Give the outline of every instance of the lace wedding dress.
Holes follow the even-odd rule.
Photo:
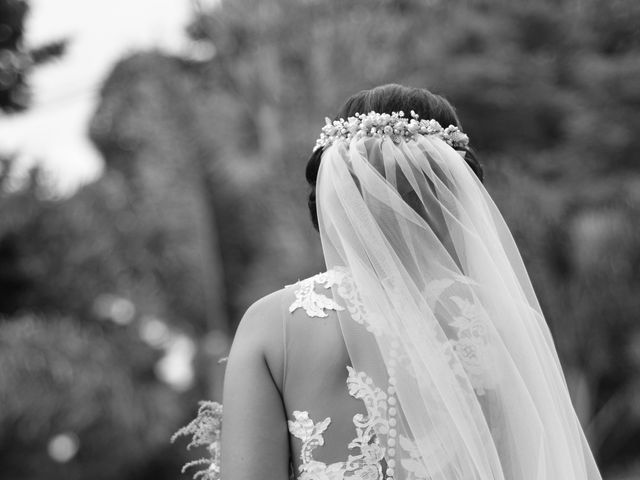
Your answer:
[[[338,331],[333,337],[332,342],[321,347],[317,358],[309,357],[309,349],[315,354],[319,348],[301,343],[300,334],[308,338],[308,319],[301,325],[301,314],[316,322],[337,323],[336,311],[348,311],[354,321],[369,328],[375,328],[368,318],[352,282],[346,270],[335,268],[302,281],[294,286],[295,301],[289,306],[289,312],[296,313],[287,323],[287,349],[289,358],[285,365],[288,383],[295,374],[295,382],[304,384],[317,381],[314,374],[338,376],[341,361],[346,378],[342,387],[354,399],[360,401],[360,406],[344,403],[351,408],[356,407],[354,412],[345,413],[345,409],[336,408],[338,404],[329,407],[321,396],[305,395],[310,403],[305,410],[293,410],[288,425],[293,448],[298,454],[295,461],[299,480],[339,480],[346,478],[375,480],[394,477],[396,469],[403,468],[409,475],[403,478],[427,479],[426,473],[414,459],[418,454],[411,440],[397,433],[397,402],[393,377],[389,377],[384,385],[379,385],[364,371],[357,371],[350,365]],[[326,462],[314,457],[314,450],[325,445],[325,435],[340,421],[342,438],[335,434],[331,441],[337,443],[334,455],[342,460]],[[323,366],[310,368],[316,361],[331,355],[338,357],[335,361],[325,361]],[[292,361],[292,353],[306,356],[294,359],[297,367],[294,372],[287,371]],[[325,416],[332,408],[339,411],[338,417]],[[285,381],[285,399],[290,393]],[[330,291],[333,287],[337,293],[335,300]],[[305,381],[305,369],[309,373]],[[297,385],[297,394],[302,389]],[[313,330],[324,329],[320,326]]]
[[[421,456],[412,440],[397,432],[398,416],[397,401],[393,376],[389,377],[384,385],[377,385],[365,371],[357,371],[351,366],[340,334],[336,312],[349,311],[355,323],[371,331],[376,328],[365,310],[353,283],[345,269],[335,268],[290,285],[277,293],[282,297],[283,336],[285,340],[284,382],[282,394],[286,404],[305,406],[304,410],[290,409],[288,427],[292,452],[290,469],[292,477],[301,480],[379,480],[395,478],[396,472],[403,472],[402,478],[413,480],[426,480],[430,478],[421,465]],[[206,435],[213,440],[209,447],[213,455],[208,477],[217,479],[220,471],[220,448],[222,420],[222,405],[209,404]],[[430,463],[442,462],[435,448]],[[325,453],[322,460],[316,457],[321,450],[331,450],[329,454]],[[336,299],[330,294],[333,287],[338,293]],[[347,394],[354,402],[345,402]],[[330,437],[331,445],[325,440]]]

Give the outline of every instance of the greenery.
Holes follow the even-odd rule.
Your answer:
[[[205,468],[198,471],[194,474],[194,479],[211,480],[219,480],[220,468],[220,438],[222,424],[223,410],[222,405],[216,402],[206,401],[201,401],[197,416],[187,425],[178,430],[171,438],[172,442],[183,436],[191,436],[191,440],[186,449],[194,447],[204,447],[210,456],[192,461],[183,466],[182,473],[191,468],[199,466]]]
[[[27,80],[28,74],[36,67],[59,57],[65,53],[67,43],[67,39],[62,39],[30,49],[25,48],[23,40],[24,32],[24,22],[29,9],[27,0],[1,0],[0,5],[0,111],[11,112],[19,112],[28,107],[31,95]]]
[[[640,170],[636,157],[640,147],[640,4],[632,0],[571,0],[446,2],[435,0],[224,0],[211,9],[195,8],[189,32],[193,51],[180,57],[142,51],[121,60],[106,79],[88,132],[105,160],[105,175],[65,199],[54,196],[45,177],[35,169],[28,181],[16,184],[11,157],[3,160],[0,175],[0,472],[2,478],[174,479],[187,458],[182,445],[169,445],[167,438],[193,415],[199,398],[219,399],[222,368],[217,364],[243,311],[258,297],[322,269],[321,249],[306,210],[305,163],[326,116],[332,116],[344,99],[355,91],[390,81],[424,87],[446,96],[455,105],[466,132],[485,165],[488,188],[514,233],[554,336],[576,407],[606,480],[625,480],[639,476],[640,414],[640,296]],[[26,53],[20,43],[26,2],[5,0],[0,1],[0,108],[8,114],[28,106],[28,76],[39,55],[65,50],[54,46]],[[161,372],[176,350],[194,344],[194,381],[179,386]],[[78,450],[64,461],[49,452],[62,437]],[[6,59],[33,57],[20,68]]]

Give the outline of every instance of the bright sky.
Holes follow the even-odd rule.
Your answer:
[[[88,121],[96,107],[97,94],[101,84],[116,61],[131,51],[153,48],[174,52],[183,50],[189,45],[183,30],[190,19],[193,6],[192,0],[30,0],[31,10],[26,27],[26,42],[29,47],[65,37],[70,40],[66,54],[60,60],[35,70],[30,79],[34,95],[32,107],[24,114],[0,117],[0,152],[18,152],[22,168],[38,162],[50,173],[58,190],[62,193],[70,193],[80,184],[100,176],[102,160],[87,138]],[[208,0],[200,3],[208,4],[215,3]]]

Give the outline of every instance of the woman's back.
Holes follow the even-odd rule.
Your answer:
[[[349,444],[358,436],[352,419],[358,414],[367,415],[364,402],[350,395],[347,384],[350,362],[335,311],[339,306],[332,304],[331,291],[322,286],[328,273],[322,273],[288,286],[261,299],[250,308],[238,329],[228,363],[225,388],[225,423],[245,423],[248,430],[256,431],[256,420],[248,420],[252,412],[234,412],[234,407],[240,406],[242,397],[248,394],[261,396],[265,392],[256,385],[250,393],[240,386],[237,398],[234,393],[237,389],[234,380],[247,379],[243,373],[251,368],[245,360],[249,349],[263,352],[266,366],[275,386],[283,415],[286,421],[290,462],[296,477],[303,478],[311,473],[332,472],[328,478],[341,478],[347,467],[348,456],[359,456],[362,452],[349,448]],[[234,418],[244,418],[244,422],[234,422]],[[227,446],[231,444],[233,439],[225,438]],[[270,478],[267,469],[265,464],[265,478]],[[263,403],[271,400],[264,398]]]
[[[368,445],[377,441],[373,429],[357,428],[353,418],[359,414],[365,422],[374,420],[366,408],[367,394],[361,389],[356,389],[356,383],[367,382],[352,369],[336,312],[343,308],[333,300],[331,291],[327,286],[338,287],[340,275],[330,271],[302,281],[284,290],[287,307],[284,321],[286,352],[284,367],[283,400],[288,415],[292,461],[296,474],[302,474],[306,471],[328,472],[330,478],[339,478],[347,470],[364,478],[364,470],[370,475],[376,470],[381,471],[382,465],[375,455],[364,458],[360,444]]]
[[[229,370],[239,370],[238,364],[243,364],[244,353],[238,351],[249,345],[253,350],[263,351],[266,365],[277,391],[288,429],[289,459],[296,478],[341,479],[347,471],[353,478],[382,479],[387,466],[382,457],[383,450],[375,446],[379,443],[374,431],[387,414],[371,407],[377,387],[367,380],[366,374],[352,369],[336,312],[344,308],[333,300],[330,286],[338,287],[339,274],[329,271],[298,282],[273,293],[254,304],[239,327],[229,361]],[[264,393],[257,388],[253,392],[239,391],[233,385],[225,384],[225,423],[234,421],[234,407],[242,403],[241,395]],[[255,431],[255,422],[247,421],[247,427]],[[228,372],[227,379],[242,377]],[[265,478],[270,478],[265,465]]]

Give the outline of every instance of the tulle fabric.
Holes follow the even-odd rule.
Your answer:
[[[353,368],[367,373],[381,388],[391,388],[397,398],[392,422],[377,435],[385,449],[385,467],[394,479],[467,480],[597,480],[601,478],[572,406],[554,344],[516,246],[502,216],[483,187],[459,153],[436,136],[421,135],[415,140],[395,142],[386,136],[338,140],[324,150],[316,190],[320,233],[327,267],[348,271],[352,293],[358,300],[337,314]],[[334,291],[337,302],[346,293]]]

